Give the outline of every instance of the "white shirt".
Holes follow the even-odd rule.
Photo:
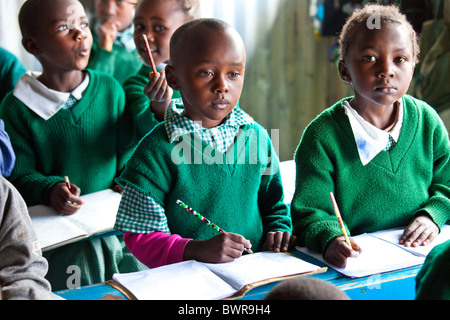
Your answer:
[[[397,142],[400,134],[403,120],[403,108],[400,100],[398,100],[398,118],[396,123],[392,129],[388,132],[374,126],[362,118],[355,109],[354,110],[346,100],[343,104],[346,113],[349,119],[350,123],[355,139],[361,161],[364,166],[370,162],[375,156],[385,148],[389,141],[389,136],[391,136],[395,142]]]
[[[85,72],[85,77],[78,87],[71,92],[61,92],[50,89],[37,79],[42,74],[39,72],[28,71],[19,79],[14,90],[13,95],[25,104],[30,109],[45,120],[49,119],[63,107],[71,95],[80,100],[89,83],[89,74]]]

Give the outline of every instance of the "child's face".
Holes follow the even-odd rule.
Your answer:
[[[95,0],[95,8],[96,14],[98,18],[102,24],[110,20],[116,21],[120,23],[119,31],[122,31],[126,29],[131,25],[133,17],[134,5],[130,2],[136,2],[138,1],[116,0]]]
[[[346,81],[352,84],[355,95],[354,100],[355,105],[361,108],[385,106],[392,106],[394,102],[400,99],[407,91],[413,75],[415,65],[413,55],[412,46],[409,33],[406,27],[400,24],[392,23],[383,23],[381,29],[376,29],[370,30],[364,27],[364,31],[359,33],[349,49],[344,61],[340,61],[339,70],[342,78]]]
[[[174,89],[180,91],[183,100],[186,117],[194,121],[200,121],[203,127],[210,128],[220,125],[227,116],[237,104],[243,88],[246,58],[244,45],[238,34],[233,30],[217,32],[204,28],[197,32],[193,39],[188,40],[184,50],[173,66],[166,68],[169,85]]]
[[[156,65],[168,61],[170,57],[169,50],[170,39],[174,31],[186,21],[186,15],[181,9],[177,0],[140,0],[143,2],[138,5],[133,22],[135,26],[134,39],[137,49],[141,57],[148,66],[150,63],[145,43],[141,35],[146,35],[148,39],[150,48]]]
[[[58,1],[47,9],[41,20],[41,24],[39,29],[32,41],[32,52],[42,64],[44,71],[60,72],[85,69],[88,63],[90,52],[92,45],[92,36],[89,27],[89,22],[83,7],[80,2],[73,0],[66,0],[64,1]]]

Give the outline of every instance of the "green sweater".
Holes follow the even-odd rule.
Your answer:
[[[449,270],[450,262],[450,240],[435,247],[428,255],[425,262],[416,277],[416,300],[450,300],[450,274]]]
[[[397,143],[391,151],[382,151],[364,167],[360,161],[353,133],[347,116],[342,105],[344,98],[318,116],[305,130],[295,155],[297,172],[295,194],[291,205],[294,233],[299,239],[299,244],[320,252],[324,250],[328,242],[336,236],[342,235],[329,198],[329,192],[333,192],[341,212],[344,223],[351,235],[355,235],[389,228],[405,226],[411,222],[417,213],[427,212],[439,228],[450,218],[450,148],[448,134],[442,122],[434,110],[424,102],[405,95],[403,101],[404,116],[402,129]]]
[[[26,71],[25,67],[22,64],[13,54],[2,48],[0,48],[0,103],[7,94],[14,89],[15,85],[19,79]]]
[[[94,41],[91,51],[88,67],[90,69],[105,73],[114,77],[122,85],[129,76],[135,74],[139,69],[143,63],[139,58],[139,54],[136,50],[129,52],[123,47],[114,43],[112,51],[110,52],[98,46],[98,41],[95,32],[92,32]]]
[[[119,181],[122,185],[130,184],[145,194],[150,196],[164,208],[170,231],[183,237],[204,240],[217,235],[216,231],[177,205],[178,198],[226,231],[241,234],[252,242],[253,249],[257,250],[263,243],[265,235],[270,231],[291,231],[291,219],[287,206],[283,202],[283,192],[280,174],[278,170],[279,162],[266,131],[257,124],[244,126],[234,145],[224,154],[210,147],[193,133],[170,144],[163,122],[143,139],[128,163],[126,168]],[[269,168],[269,174],[262,174],[265,168]],[[253,157],[257,155],[258,149],[260,152],[256,162]]]
[[[123,85],[126,97],[126,102],[134,121],[134,130],[138,141],[142,138],[156,126],[159,122],[156,118],[150,107],[151,100],[144,94],[144,88],[149,81],[149,75],[152,71],[152,68],[144,64],[143,64],[137,73],[127,79]],[[172,99],[181,98],[179,91],[174,91],[173,94]]]
[[[131,121],[124,112],[125,100],[123,90],[117,81],[111,77],[89,70],[90,82],[81,100],[70,109],[61,109],[46,122],[10,93],[0,105],[0,117],[4,119],[6,129],[10,137],[17,158],[15,167],[12,172],[10,179],[25,199],[28,206],[48,203],[48,192],[53,185],[64,180],[63,176],[68,175],[71,182],[81,188],[81,193],[85,194],[105,189],[110,188],[124,166],[132,147],[130,143]]]

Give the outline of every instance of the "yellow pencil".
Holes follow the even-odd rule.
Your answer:
[[[333,209],[334,207],[335,214],[338,220],[340,227],[345,238],[345,242],[351,247],[351,245],[347,234],[344,226],[340,212],[337,204],[333,193],[331,191],[329,195],[332,203]]]
[[[65,181],[67,188],[68,186],[69,191],[71,191],[71,186],[68,176],[64,176]]]

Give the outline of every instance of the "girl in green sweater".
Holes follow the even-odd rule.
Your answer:
[[[318,116],[305,130],[295,155],[297,168],[296,189],[292,204],[292,212],[295,234],[299,236],[300,244],[322,253],[327,261],[339,267],[345,267],[347,257],[356,257],[362,249],[352,239],[351,246],[346,244],[329,198],[330,191],[335,194],[347,231],[353,235],[396,227],[407,226],[399,242],[407,246],[428,245],[439,232],[440,227],[449,219],[450,209],[450,150],[448,134],[442,122],[434,110],[425,103],[406,95],[419,53],[416,35],[411,25],[395,6],[369,5],[355,12],[343,28],[340,38],[340,54],[339,71],[342,79],[353,86],[354,96],[341,100]]]
[[[24,47],[42,63],[43,73],[27,72],[19,81],[14,91],[5,98],[0,107],[0,113],[16,153],[16,164],[10,178],[24,198],[28,206],[39,204],[48,204],[63,214],[75,214],[83,204],[80,195],[115,187],[114,180],[121,172],[133,148],[131,144],[131,119],[125,115],[125,100],[123,90],[118,82],[110,76],[85,69],[92,44],[92,38],[84,8],[78,0],[29,0],[24,3],[19,15]],[[78,276],[80,286],[110,280],[114,272],[138,271],[143,267],[125,247],[122,236],[109,236],[79,242],[48,251],[44,255],[49,262],[48,278],[54,290],[67,289],[71,273],[67,274],[69,266],[77,266],[81,272]],[[70,176],[71,184],[70,189],[63,180],[65,175]],[[40,20],[34,19],[35,15],[41,16]]]
[[[132,74],[123,85],[126,96],[127,105],[133,117],[135,134],[138,141],[154,128],[159,122],[163,121],[165,112],[172,99],[181,98],[179,92],[170,88],[167,83],[164,68],[169,60],[169,41],[174,31],[184,23],[195,18],[199,7],[198,0],[141,0],[138,4],[133,22],[134,26],[134,41],[139,54],[144,63],[136,74]],[[146,44],[143,35],[147,38],[157,71],[153,72]]]

